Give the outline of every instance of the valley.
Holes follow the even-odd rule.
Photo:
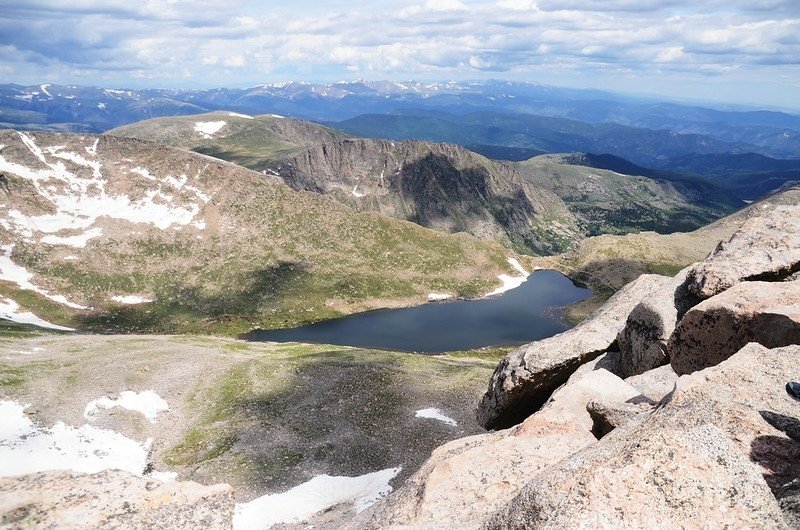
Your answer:
[[[746,491],[761,504],[736,520],[763,522],[794,513],[778,504],[792,473],[762,478],[725,423],[706,434],[706,405],[746,417],[746,430],[780,437],[767,415],[754,418],[750,404],[734,413],[704,393],[725,370],[735,373],[770,407],[789,414],[771,389],[787,360],[771,362],[759,380],[738,351],[795,347],[798,179],[797,117],[779,112],[722,111],[640,101],[598,91],[553,91],[528,83],[353,83],[322,85],[298,83],[215,90],[129,90],[53,85],[0,87],[0,162],[0,415],[9,427],[0,439],[0,482],[2,519],[44,523],[62,512],[152,525],[165,512],[214,529],[439,527],[533,527],[531,516],[569,526],[582,515],[601,526],[611,519],[598,507],[552,512],[537,492],[580,504],[547,478],[552,471],[569,488],[602,467],[603,454],[662,472],[646,452],[616,445],[620,437],[655,441],[653,452],[674,451],[673,428],[708,448],[710,440],[725,440],[721,459],[686,450],[725,480],[747,468]],[[755,324],[713,363],[690,349],[704,310],[714,317],[740,289]],[[600,494],[617,508],[627,484],[580,493],[583,500]],[[666,502],[657,509],[680,522],[691,504]],[[692,384],[690,363],[706,363],[710,380]],[[703,273],[723,288],[701,301]],[[81,491],[81,501],[65,507],[64,494],[41,491]],[[778,293],[777,309],[747,289]],[[796,453],[782,438],[777,460]],[[691,411],[681,419],[672,396]],[[782,331],[764,334],[760,318]],[[693,467],[682,475],[702,483]],[[710,348],[725,349],[703,335]]]

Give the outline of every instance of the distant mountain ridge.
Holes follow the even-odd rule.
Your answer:
[[[567,89],[528,83],[497,81],[422,83],[418,82],[353,81],[323,84],[297,82],[267,84],[241,89],[112,89],[49,84],[26,86],[10,84],[0,85],[0,126],[26,127],[99,132],[144,119],[160,116],[196,114],[217,110],[232,110],[249,114],[273,113],[318,121],[342,121],[358,115],[422,109],[462,114],[485,111],[535,115],[576,120],[591,124],[615,124],[627,127],[671,131],[677,134],[697,134],[719,142],[756,146],[749,151],[785,158],[800,157],[800,116],[783,112],[756,110],[721,110],[622,95],[590,89]]]
[[[466,232],[485,240],[495,240],[525,253],[548,254],[564,250],[586,235],[646,230],[669,231],[694,229],[738,208],[742,202],[718,188],[695,178],[675,177],[674,182],[588,169],[553,155],[520,163],[495,162],[456,145],[426,142],[347,138],[344,133],[299,120],[269,116],[245,117],[231,113],[216,112],[192,117],[159,118],[110,130],[108,135],[127,136],[179,146],[232,161],[281,180],[293,188],[328,195],[359,211],[372,211],[445,232]],[[616,164],[639,168],[620,158]],[[582,190],[577,197],[572,190]]]

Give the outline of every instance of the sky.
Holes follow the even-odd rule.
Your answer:
[[[660,95],[676,99],[754,104],[762,107],[800,109],[800,0],[423,0],[321,1],[314,0],[221,2],[214,0],[0,0],[0,82],[27,84],[51,83],[133,88],[156,87],[242,87],[284,81],[330,82],[349,79],[430,81],[496,79]]]

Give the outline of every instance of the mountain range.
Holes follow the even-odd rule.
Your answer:
[[[721,188],[696,178],[626,175],[572,163],[576,157],[540,157],[519,163],[493,161],[453,144],[347,138],[343,133],[304,121],[268,116],[248,117],[234,113],[217,112],[191,117],[163,118],[149,120],[111,130],[107,134],[171,144],[222,158],[278,178],[294,189],[326,194],[357,210],[375,212],[450,233],[467,232],[479,238],[498,241],[526,253],[547,254],[566,249],[586,235],[644,230],[671,231],[695,229],[737,208],[742,202]]]

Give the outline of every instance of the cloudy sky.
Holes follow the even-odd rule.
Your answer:
[[[124,87],[234,87],[293,80],[322,82],[356,78],[429,81],[495,78],[576,87],[592,87],[703,100],[737,102],[800,109],[800,0],[376,0],[368,1],[314,0],[221,2],[209,0],[0,0],[0,82],[31,84],[47,82]]]

